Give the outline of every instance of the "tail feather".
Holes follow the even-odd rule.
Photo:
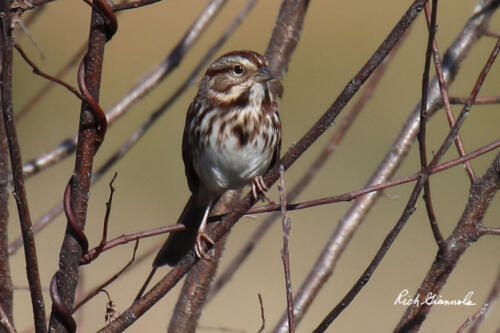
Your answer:
[[[182,224],[186,226],[186,230],[173,233],[168,238],[158,253],[153,263],[153,267],[159,267],[167,264],[173,266],[177,264],[183,256],[193,248],[195,243],[197,232],[205,211],[206,206],[197,202],[192,195],[188,201],[179,219],[178,224]]]

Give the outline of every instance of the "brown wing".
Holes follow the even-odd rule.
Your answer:
[[[276,103],[273,102],[273,107],[274,113],[276,116],[276,121],[273,116],[274,124],[275,129],[276,127],[278,139],[275,148],[274,152],[273,157],[266,172],[266,173],[272,168],[273,168],[280,158],[281,144],[281,124],[279,116],[279,114],[277,111],[278,108]]]
[[[189,188],[192,193],[196,192],[198,188],[199,184],[199,178],[194,168],[193,163],[193,154],[195,145],[193,142],[193,137],[194,133],[191,133],[191,124],[196,114],[196,103],[194,100],[190,105],[187,113],[182,143],[182,156],[185,168],[185,172]]]

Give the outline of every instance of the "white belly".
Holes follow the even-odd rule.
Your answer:
[[[240,188],[248,184],[256,177],[264,174],[268,168],[271,161],[273,152],[269,152],[265,147],[264,139],[261,135],[257,135],[254,140],[245,144],[241,145],[238,137],[230,131],[226,131],[224,135],[212,135],[208,143],[198,154],[198,160],[195,164],[196,171],[203,183],[210,192],[214,192],[221,193],[229,189]],[[213,133],[219,134],[220,123],[216,121],[213,124]]]

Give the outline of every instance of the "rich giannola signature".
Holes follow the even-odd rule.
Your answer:
[[[410,295],[409,291],[406,288],[399,293],[394,302],[394,305],[402,305],[406,306],[415,305],[419,306],[422,305],[433,305],[456,306],[473,306],[478,305],[471,300],[475,291],[470,291],[461,298],[452,299],[443,297],[444,296],[434,293],[430,292],[424,297],[418,294],[414,296]]]

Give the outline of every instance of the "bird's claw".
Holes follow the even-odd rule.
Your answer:
[[[272,201],[269,197],[266,192],[267,191],[269,190],[269,187],[265,184],[262,176],[258,176],[253,179],[252,186],[252,193],[255,199],[256,200],[257,200],[261,199],[262,201],[267,200],[268,202],[272,203]]]
[[[194,249],[195,253],[198,258],[207,260],[211,260],[211,258],[206,252],[204,246],[203,241],[205,241],[213,246],[215,243],[204,231],[200,230],[199,230],[197,234]]]

